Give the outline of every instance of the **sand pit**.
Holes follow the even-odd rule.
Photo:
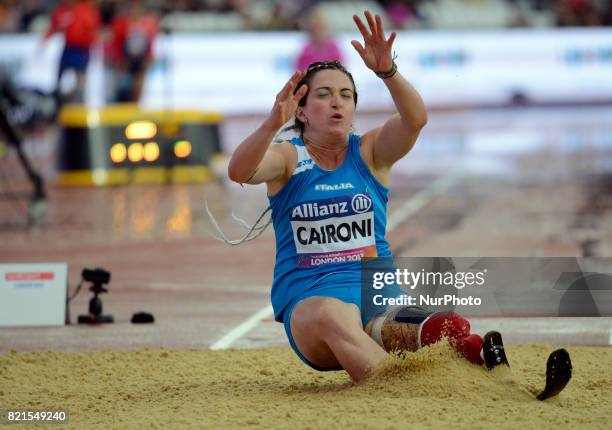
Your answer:
[[[306,367],[287,349],[209,351],[205,350],[161,350],[107,351],[83,353],[33,352],[8,352],[0,355],[0,408],[69,409],[71,428],[206,428],[387,429],[409,428],[414,429],[537,429],[586,428],[609,429],[612,421],[612,348],[567,347],[574,362],[574,378],[559,397],[543,402],[534,399],[534,394],[544,386],[545,361],[552,347],[543,345],[518,345],[507,347],[512,368],[489,372],[460,358],[444,343],[401,358],[390,358],[369,382],[359,385],[352,384],[345,372],[315,372]]]

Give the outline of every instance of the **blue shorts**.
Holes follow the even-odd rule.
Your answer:
[[[306,364],[312,368],[319,371],[326,371],[343,370],[343,367],[329,368],[322,368],[314,364],[304,357],[297,347],[292,335],[290,324],[292,313],[299,302],[311,297],[328,297],[335,298],[345,303],[350,303],[354,304],[361,310],[361,289],[359,285],[355,286],[331,285],[324,287],[309,289],[291,301],[284,310],[283,315],[283,324],[290,344],[293,350],[300,359]],[[365,316],[362,311],[361,316],[363,326],[366,326],[370,318]]]
[[[78,72],[84,73],[87,69],[90,57],[90,48],[74,47],[65,47],[61,55],[58,74],[61,75],[66,69],[72,69]]]

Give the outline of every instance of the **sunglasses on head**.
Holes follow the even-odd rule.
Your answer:
[[[321,61],[310,64],[305,72],[309,73],[316,70],[329,69],[338,69],[343,70],[345,69],[343,65],[338,61],[334,60],[335,61]]]

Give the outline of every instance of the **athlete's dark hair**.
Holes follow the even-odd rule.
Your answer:
[[[311,63],[308,67],[305,75],[298,83],[294,91],[294,95],[304,84],[308,85],[308,89],[305,95],[299,100],[298,105],[302,107],[306,105],[307,98],[310,91],[310,83],[315,74],[322,70],[328,70],[328,69],[341,71],[343,73],[349,78],[353,87],[354,101],[355,107],[357,104],[358,96],[354,80],[350,72],[338,61],[321,61],[319,62]],[[297,130],[302,137],[303,135],[305,124],[296,117],[294,125],[284,130]]]

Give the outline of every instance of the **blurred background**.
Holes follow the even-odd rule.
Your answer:
[[[416,0],[367,2],[291,0],[163,1],[30,0],[25,2],[3,0],[0,4],[0,76],[3,92],[3,115],[12,131],[1,153],[10,158],[9,146],[26,148],[18,158],[47,156],[37,168],[50,184],[78,185],[168,181],[205,181],[213,178],[209,169],[219,154],[227,155],[268,112],[275,95],[293,71],[321,59],[338,59],[345,62],[356,78],[361,103],[355,125],[358,132],[381,122],[394,107],[383,83],[364,67],[349,42],[357,37],[351,15],[369,9],[382,16],[387,30],[401,33],[394,46],[400,70],[421,93],[431,112],[454,113],[451,120],[431,122],[425,140],[436,140],[437,146],[426,143],[417,147],[438,148],[437,157],[460,148],[479,146],[480,134],[499,118],[520,118],[521,125],[497,134],[494,140],[505,139],[504,150],[513,151],[535,144],[534,134],[543,132],[542,121],[555,127],[560,142],[585,137],[576,127],[608,114],[606,107],[612,100],[612,4],[603,0]],[[178,167],[184,168],[178,173],[151,174],[146,168]],[[591,129],[590,139],[606,139],[607,130]],[[561,119],[549,123],[550,114]],[[541,139],[554,139],[548,131]],[[32,179],[32,166],[25,168]],[[477,110],[483,118],[469,114]],[[510,123],[503,119],[495,127]]]
[[[382,16],[386,30],[399,32],[394,47],[400,72],[421,92],[431,116],[414,150],[394,167],[389,208],[390,240],[396,256],[612,256],[612,2],[605,0],[427,0],[381,1],[237,0],[121,1],[67,0],[0,0],[0,242],[1,262],[68,261],[70,286],[77,283],[82,266],[102,266],[114,272],[110,306],[127,315],[127,298],[175,321],[207,317],[203,345],[211,345],[227,319],[239,321],[267,303],[274,255],[273,233],[269,231],[256,241],[234,249],[219,242],[204,203],[230,239],[246,232],[236,217],[252,223],[268,205],[263,186],[243,188],[226,180],[226,163],[231,152],[267,115],[279,90],[295,70],[317,60],[340,59],[354,75],[360,99],[354,125],[357,134],[381,124],[394,110],[384,83],[365,67],[349,42],[359,38],[351,17],[368,9]],[[541,316],[542,307],[535,303],[516,311]],[[600,338],[581,337],[586,343],[608,342],[608,324]],[[227,311],[227,298],[239,297],[243,308]],[[174,339],[187,339],[177,331]]]

